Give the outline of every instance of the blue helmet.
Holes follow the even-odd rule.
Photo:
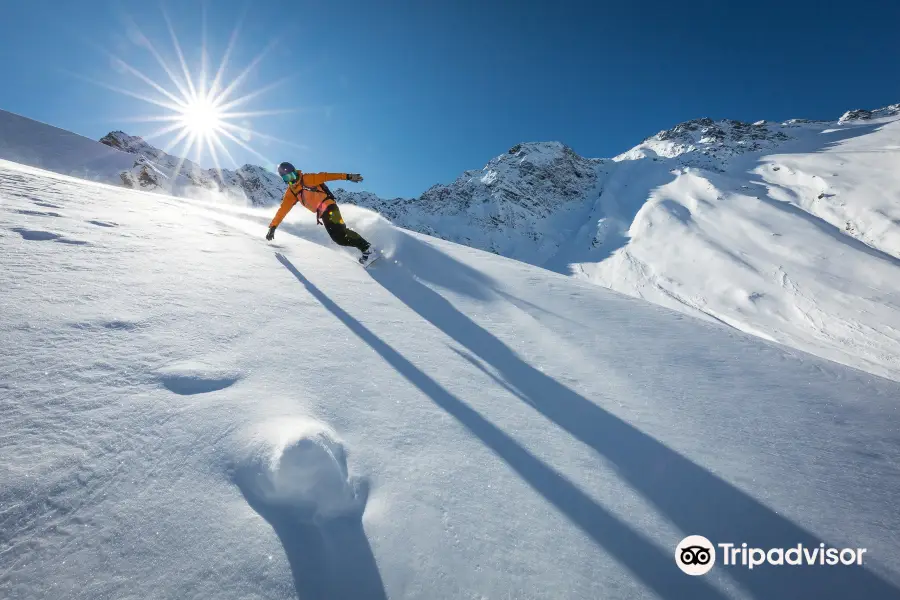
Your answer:
[[[278,165],[277,170],[278,174],[283,177],[288,174],[296,171],[295,167],[291,163],[287,162],[283,162]]]

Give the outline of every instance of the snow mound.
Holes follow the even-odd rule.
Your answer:
[[[303,417],[267,421],[249,433],[244,455],[236,463],[232,477],[252,508],[271,525],[283,546],[293,575],[295,588],[299,597],[311,600],[327,600],[335,598],[355,598],[361,600],[386,600],[386,595],[377,564],[362,525],[362,518],[368,494],[366,481],[349,478],[344,446],[331,428],[320,422]]]
[[[235,463],[234,480],[254,508],[264,516],[270,510],[289,510],[294,519],[304,522],[314,522],[344,515],[361,514],[365,503],[365,494],[358,493],[358,485],[349,479],[344,447],[334,431],[318,421],[302,418],[293,418],[266,422],[250,433],[245,455]]]

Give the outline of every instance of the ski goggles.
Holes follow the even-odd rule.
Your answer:
[[[298,177],[296,171],[288,173],[282,175],[282,178],[285,183],[291,183],[297,181]]]

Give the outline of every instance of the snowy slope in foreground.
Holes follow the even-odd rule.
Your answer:
[[[900,590],[900,437],[900,385],[509,259],[394,229],[369,212],[348,207],[344,215],[391,253],[368,272],[331,246],[308,213],[293,213],[271,245],[261,240],[269,212],[209,210],[202,204],[79,181],[0,162],[0,597],[10,600],[44,598],[693,598],[896,598]],[[830,545],[867,548],[863,567],[731,568],[719,565],[706,577],[687,577],[674,566],[674,545],[687,534],[762,547]]]

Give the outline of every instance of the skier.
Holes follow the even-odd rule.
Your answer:
[[[270,224],[266,239],[272,241],[276,229],[293,206],[298,202],[317,215],[317,223],[324,224],[326,230],[333,241],[342,246],[356,247],[362,253],[359,259],[360,264],[367,266],[373,259],[372,245],[356,232],[348,228],[343,220],[333,194],[325,184],[326,181],[345,180],[361,182],[363,178],[358,174],[332,173],[301,173],[290,162],[282,162],[278,167],[277,172],[288,185],[280,207]]]

